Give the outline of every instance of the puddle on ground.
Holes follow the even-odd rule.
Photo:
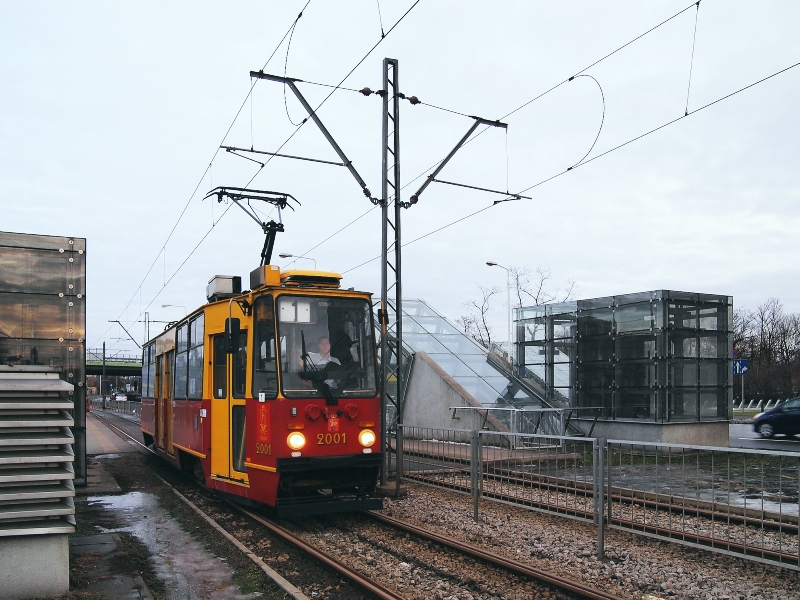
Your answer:
[[[223,560],[210,553],[187,533],[182,528],[159,504],[156,496],[143,492],[131,492],[123,495],[109,496],[91,496],[87,498],[87,503],[105,506],[116,514],[124,526],[114,529],[97,528],[103,533],[127,532],[137,537],[149,550],[154,563],[156,575],[165,585],[167,598],[171,600],[195,599],[238,600],[257,598],[260,594],[243,594],[231,581],[232,572]]]
[[[96,455],[92,456],[92,458],[97,460],[110,459],[115,459],[120,458],[120,454],[102,454],[100,455]]]

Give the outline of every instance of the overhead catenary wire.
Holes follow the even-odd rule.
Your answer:
[[[381,10],[380,5],[380,0],[376,0],[377,4],[381,34],[381,38],[385,37],[384,29],[383,26]]]
[[[503,120],[514,114],[568,82],[583,75],[587,70],[600,63],[681,15],[697,4],[692,3],[625,43],[593,62],[576,73],[512,110],[501,118]],[[415,177],[400,187],[401,191],[437,167],[445,159],[441,159],[421,172]],[[603,104],[603,114],[600,129],[589,151],[576,165],[585,159],[595,146],[604,122],[605,110],[605,102],[602,88],[597,80],[592,77],[600,88]],[[461,116],[470,117],[465,113],[418,101],[416,103]],[[353,221],[312,248],[316,248],[345,230]],[[469,144],[488,129],[488,126],[467,140],[464,145]],[[303,81],[315,85],[322,85],[328,87],[335,87],[325,84]],[[361,90],[344,88],[350,91],[365,93]],[[559,174],[540,182],[538,185],[545,183]],[[376,259],[370,259],[366,264]],[[506,144],[507,142],[507,129],[506,131]]]
[[[688,115],[688,108],[691,83],[693,67],[693,62],[695,50],[696,41],[697,25],[699,13],[700,0],[696,1],[696,14],[693,38],[692,50],[690,64],[689,79],[687,87],[687,93],[685,110],[685,114],[684,116]]]
[[[695,1],[684,8],[632,39],[618,47],[562,81],[558,83],[512,110],[498,120],[504,120],[526,107],[552,92],[576,77],[584,73],[591,68],[602,62],[639,40],[673,20],[696,5]],[[400,187],[400,190],[404,189],[438,166],[441,161],[441,159],[421,172],[415,177]],[[469,144],[490,128],[486,127],[475,134],[470,140],[466,141],[464,145]],[[441,109],[458,114],[464,114],[446,109]]]
[[[573,167],[568,168],[517,192],[514,196],[518,196],[577,169],[626,146],[693,115],[792,69],[800,66],[800,61],[791,65],[708,103],[686,114],[669,121],[597,155],[588,160]],[[468,214],[401,245],[402,248],[466,220],[500,204],[512,201],[522,201],[521,197],[511,197],[504,200],[499,200],[490,205]],[[345,274],[381,258],[379,255],[341,272]]]
[[[190,204],[195,197],[203,181],[210,172],[214,161],[220,150],[219,146],[223,145],[234,126],[252,93],[256,82],[252,82],[248,92],[227,129],[220,143],[215,150],[208,165],[204,170],[197,184],[193,190],[161,247],[159,252],[154,259],[133,294],[117,317],[120,320],[124,314],[149,276],[162,254],[184,216]],[[312,0],[307,1],[300,13],[295,19],[262,67],[262,70],[267,67],[297,22]],[[108,327],[97,339],[92,345],[96,345],[112,328]],[[224,215],[226,211],[220,217]]]
[[[583,166],[599,158],[664,128],[714,105],[781,74],[800,66],[800,61],[739,89],[691,111],[686,114],[661,125],[604,152],[582,163],[577,166]]]
[[[284,76],[285,78],[288,67],[288,59],[294,32],[296,28],[298,21],[296,20],[292,27],[288,42],[285,56],[284,71]],[[284,82],[283,89],[283,94],[285,110],[288,120],[293,126],[298,127],[305,122],[305,119],[299,123],[295,123],[291,117],[289,112],[286,91],[286,85]],[[302,16],[302,11],[299,15]]]
[[[253,80],[247,95],[213,155],[208,167],[204,170],[203,174],[179,216],[162,248],[164,250],[185,213],[215,159],[247,102],[257,81]],[[405,11],[380,40],[373,45],[369,50],[342,79],[314,110],[315,114],[353,73],[372,53],[381,43],[406,17],[418,4],[421,0],[416,1]],[[147,306],[148,308],[185,264],[215,227],[227,213],[227,208],[170,277]],[[308,0],[303,8],[261,69],[262,72],[271,61],[312,0]],[[271,155],[249,180],[245,187],[249,186],[263,169],[275,157]],[[162,252],[159,252],[137,288],[138,291],[146,280]],[[294,136],[301,128],[305,121],[277,148],[279,152]],[[121,312],[120,317],[124,314],[130,304],[136,296],[136,291]],[[109,332],[109,327],[98,339],[95,344]],[[137,320],[141,317],[143,313],[139,314]]]
[[[510,111],[499,120],[504,120],[565,84],[579,77],[586,76],[591,77],[599,87],[603,104],[603,111],[600,127],[593,143],[588,152],[574,165],[570,169],[574,168],[582,163],[595,147],[603,127],[605,114],[605,100],[602,88],[597,80],[589,75],[583,75],[586,71],[609,58],[675,19],[693,7],[699,8],[699,2],[693,2],[645,31],[596,60],[579,71]],[[445,159],[441,159],[421,172],[415,177],[400,187],[401,191],[437,167]],[[461,116],[470,117],[465,113],[418,101],[416,103]],[[312,248],[316,248],[345,230],[353,221],[336,232]],[[486,131],[488,126],[467,140],[464,145],[469,144]],[[540,182],[533,187],[543,184],[563,174],[559,173]],[[315,85],[327,85],[311,82],[306,82]],[[360,90],[350,89],[351,91],[364,93]],[[508,163],[507,165],[507,189],[508,187]],[[503,201],[494,202],[493,206]],[[377,259],[370,259],[365,264]],[[506,131],[506,145],[507,143],[507,129]],[[304,254],[312,251],[308,250]]]
[[[140,319],[142,316],[152,305],[178,273],[205,240],[211,233],[222,218],[235,204],[229,204],[215,224],[210,227],[189,253],[173,272],[164,284],[153,297],[141,313],[137,316],[136,320]]]
[[[574,168],[580,164],[591,153],[597,142],[602,131],[606,110],[605,99],[602,87],[597,79],[591,75],[583,74],[570,79],[573,80],[584,77],[592,79],[597,85],[601,95],[603,109],[600,126],[596,136],[590,148],[580,160],[576,163],[570,169]]]
[[[493,204],[484,207],[436,229],[422,235],[407,242],[401,244],[401,249],[414,243],[468,219],[489,209],[497,204]],[[342,271],[343,275],[375,261],[381,258],[381,254],[372,258],[346,270]],[[389,251],[393,248],[394,244],[388,249]]]
[[[305,256],[323,244],[348,228],[354,224],[368,214],[380,206],[378,205],[371,205],[370,208],[360,215],[343,226],[338,230],[331,234],[327,237],[312,247],[302,253]]]
[[[377,42],[373,46],[343,78],[319,104],[312,111],[315,115],[319,110],[338,89],[342,89],[342,85],[352,74],[371,54],[382,42],[405,18],[415,7],[419,4],[420,0],[416,0],[412,5],[393,25],[385,35]],[[309,121],[306,117],[301,123],[275,151],[275,154],[279,153],[303,127]],[[265,167],[271,162],[274,157],[271,157],[265,161],[264,167],[260,167],[259,169],[250,181],[251,183]]]

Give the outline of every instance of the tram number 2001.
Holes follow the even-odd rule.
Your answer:
[[[330,433],[326,434],[319,433],[317,436],[317,445],[346,444],[346,433]]]

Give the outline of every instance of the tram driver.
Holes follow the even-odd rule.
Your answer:
[[[330,355],[331,349],[331,344],[328,336],[321,336],[318,342],[318,352],[308,352],[308,366],[311,370],[318,371],[324,370],[327,365],[331,363],[338,365],[342,363],[335,357]],[[331,388],[337,388],[336,380],[331,378],[323,381]],[[304,368],[307,367],[304,360]]]

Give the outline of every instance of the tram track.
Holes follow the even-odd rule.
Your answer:
[[[800,526],[796,523],[779,522],[769,518],[759,518],[733,512],[720,511],[689,504],[675,503],[670,502],[670,496],[653,492],[642,492],[622,488],[626,491],[612,491],[611,498],[615,503],[671,512],[675,514],[728,522],[744,525],[757,524],[767,529],[789,533],[798,533]],[[546,475],[527,475],[512,471],[490,474],[484,474],[485,479],[503,484],[517,485],[523,488],[535,485],[537,489],[552,493],[579,494],[587,495],[592,493],[592,484]],[[553,509],[555,505],[545,502],[540,502],[512,496],[483,491],[486,496],[544,509]],[[437,480],[406,472],[403,477],[426,483],[437,482],[436,484],[458,491],[472,492],[469,487],[457,484],[443,483]],[[575,516],[590,517],[592,512],[558,506],[558,512]],[[469,468],[455,471],[465,477],[470,477]]]
[[[370,596],[382,600],[404,600],[403,596],[397,594],[330,555],[315,548],[304,540],[287,529],[251,511],[225,499],[225,503],[230,509],[245,515],[256,521],[273,533],[300,550],[305,554],[312,557],[345,578]],[[289,594],[295,598],[308,598],[304,594],[297,595],[297,589],[281,576],[275,577],[278,573],[269,567],[232,533],[228,531],[213,518],[189,500],[172,485],[163,478],[159,478],[166,486],[221,534],[231,541]],[[156,452],[126,431],[109,420],[94,413],[95,417],[126,438],[131,440],[151,455],[157,456]],[[213,490],[209,489],[185,474],[181,473],[187,480],[206,492],[213,494]]]
[[[424,543],[447,547],[458,555],[470,557],[499,572],[518,576],[537,585],[543,585],[568,597],[598,600],[620,600],[617,596],[493,553],[479,547],[423,529],[415,525],[374,512],[367,512],[368,518],[393,530],[410,535]],[[295,532],[251,509],[226,500],[225,505],[231,510],[244,515],[345,578],[369,596],[383,600],[399,600],[407,597],[381,584],[375,576],[367,576],[358,568],[352,566],[309,541],[307,532]],[[166,481],[164,483],[221,533],[235,543],[239,549],[258,564],[260,560],[232,533],[226,530],[210,516],[206,514]],[[151,454],[156,454],[132,435],[106,418],[95,413],[94,416]],[[464,576],[467,585],[480,587],[472,577],[450,574],[454,581]],[[213,492],[187,476],[187,480],[207,492]],[[489,590],[486,595],[494,596]],[[385,573],[380,579],[386,579]]]
[[[619,597],[585,585],[581,583],[558,576],[488,551],[473,545],[464,543],[459,540],[423,529],[413,524],[380,514],[373,511],[366,512],[371,518],[420,537],[454,549],[506,570],[541,582],[554,587],[562,591],[570,592],[578,597],[595,600],[619,600]]]
[[[781,564],[797,565],[797,555],[778,552],[764,548],[756,548],[731,540],[723,540],[709,536],[673,529],[655,524],[614,517],[608,524],[624,530],[657,536],[661,538],[669,538],[703,548],[723,550],[733,555],[761,557]],[[593,519],[593,512],[551,503],[504,492],[488,491],[483,489],[482,497],[533,508],[586,519]],[[684,515],[706,518],[712,523],[716,520],[723,522],[731,516],[727,513],[705,511],[685,510]],[[681,514],[680,508],[661,503],[640,501],[635,503],[643,508]],[[441,482],[435,479],[405,473],[404,478],[428,485],[442,487]],[[575,493],[574,487],[552,485],[544,490],[549,493]],[[471,487],[448,482],[446,488],[460,493],[471,494]],[[739,520],[730,517],[730,521],[745,526],[751,524],[766,525],[762,521],[740,517]],[[784,532],[796,533],[798,528],[784,525]],[[508,478],[502,478],[503,483],[514,483]],[[612,500],[620,502],[620,497],[615,495]],[[777,531],[779,527],[768,527]],[[623,502],[630,499],[622,498]]]
[[[435,589],[427,582],[447,580],[455,584],[446,594],[459,597],[462,592],[481,598],[512,597],[540,597],[545,590],[559,598],[574,598],[600,600],[621,600],[620,597],[488,551],[474,545],[427,530],[405,521],[370,511],[359,514],[317,517],[316,523],[303,523],[296,526],[304,537],[319,538],[328,536],[337,528],[350,547],[360,543],[370,549],[368,562],[382,562],[378,554],[384,554],[388,562],[403,567],[402,576],[394,575],[395,581],[414,598],[433,597],[421,594]],[[365,556],[351,554],[351,560],[361,561]],[[387,573],[383,577],[392,576],[391,570],[383,569]],[[366,525],[365,520],[374,522],[372,528]]]
[[[779,564],[797,564],[797,555],[788,554],[761,547],[757,548],[729,539],[724,540],[688,531],[677,530],[651,523],[637,521],[615,517],[609,524],[620,529],[663,538],[671,538],[677,541],[703,548],[722,550],[732,555],[753,556],[773,561]],[[517,495],[483,489],[483,497],[528,507],[549,511],[555,508],[562,514],[588,519],[593,519],[593,512],[575,507],[570,508],[544,501],[527,498]],[[735,521],[727,512],[693,511],[684,511],[690,515],[708,519],[711,523],[716,519],[722,521],[729,519],[746,527],[750,523],[763,523],[752,519],[741,518]],[[644,508],[669,512],[677,511],[678,507],[662,505],[654,501],[645,502],[641,500],[625,498],[615,495],[611,497],[617,502],[638,504]],[[579,489],[574,485],[560,485],[552,481],[546,492],[577,493]],[[440,481],[423,476],[406,473],[405,478],[429,485],[442,486]],[[469,486],[449,482],[446,487],[458,492],[471,493]],[[122,433],[151,453],[157,454],[126,432]],[[497,479],[506,484],[514,482],[514,478],[505,477]],[[101,419],[116,429],[121,430],[105,419]],[[520,480],[519,485],[526,483]]]

